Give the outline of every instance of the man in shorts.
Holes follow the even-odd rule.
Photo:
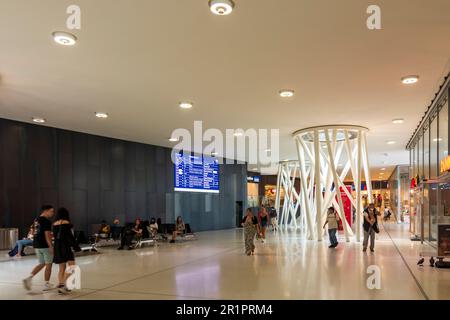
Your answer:
[[[39,264],[35,266],[31,273],[27,278],[23,279],[23,285],[26,290],[31,290],[32,278],[37,274],[45,267],[45,284],[44,291],[50,290],[55,287],[49,282],[51,275],[53,259],[52,226],[51,218],[54,216],[54,209],[51,205],[46,205],[41,208],[40,215],[34,222],[34,233],[33,244]]]

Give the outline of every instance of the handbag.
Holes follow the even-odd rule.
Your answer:
[[[374,232],[378,234],[380,231],[376,222],[372,227],[372,228],[374,231]]]

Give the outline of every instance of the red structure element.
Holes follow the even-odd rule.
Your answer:
[[[343,204],[344,212],[347,221],[350,227],[352,227],[352,205],[351,201],[341,186],[340,189]],[[347,190],[350,195],[352,191],[352,186],[346,186]],[[343,231],[342,222],[339,222],[339,230]],[[337,199],[336,197],[336,201],[338,201]]]

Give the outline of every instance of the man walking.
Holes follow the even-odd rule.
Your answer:
[[[32,271],[30,275],[22,281],[26,290],[31,290],[32,278],[37,274],[45,267],[45,286],[44,291],[53,289],[53,285],[49,282],[51,274],[53,259],[52,228],[51,218],[54,216],[54,209],[51,205],[46,205],[41,208],[40,216],[34,221],[34,235],[33,244],[39,263]]]

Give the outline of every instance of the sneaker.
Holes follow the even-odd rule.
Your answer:
[[[65,286],[60,287],[58,289],[58,293],[63,294],[67,294],[71,292],[71,290],[70,290]]]
[[[175,243],[175,240],[171,240],[170,243]]]
[[[32,278],[33,277],[28,277],[24,279],[23,280],[23,285],[26,290],[29,291],[31,290]]]
[[[119,248],[116,249],[118,250],[123,250],[123,247],[119,247]]]
[[[363,252],[366,252],[367,250],[367,248],[363,248]]]
[[[334,246],[333,245],[329,245],[328,249],[329,248],[333,248]]]
[[[49,291],[55,289],[55,286],[52,284],[48,282],[46,282],[44,286],[44,287],[43,291],[46,292],[44,291]]]
[[[374,250],[374,249],[370,249],[370,250],[373,254]]]

